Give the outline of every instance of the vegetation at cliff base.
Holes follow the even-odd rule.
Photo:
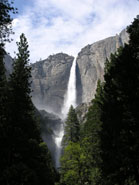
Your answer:
[[[40,124],[36,115],[34,106],[31,99],[31,68],[29,64],[29,46],[26,36],[22,32],[19,43],[17,42],[18,51],[13,62],[13,70],[11,75],[7,76],[4,62],[4,58],[6,54],[4,46],[6,42],[10,41],[9,35],[13,33],[11,25],[12,21],[11,14],[18,12],[8,0],[1,0],[0,3],[0,185],[91,185],[139,185],[139,115],[138,111],[139,107],[139,18],[134,19],[133,23],[126,28],[129,35],[129,43],[118,49],[115,54],[111,54],[110,58],[105,61],[104,82],[98,80],[96,92],[95,96],[91,103],[83,123],[79,122],[76,109],[71,106],[66,120],[63,140],[62,145],[63,149],[60,161],[61,165],[59,172],[59,179],[57,179],[57,173],[53,165],[49,151],[46,144],[42,140],[40,132]]]
[[[61,159],[61,180],[60,185],[74,184],[79,185],[83,184],[94,185],[139,185],[139,116],[138,112],[139,102],[139,19],[137,18],[127,29],[130,39],[128,44],[118,50],[115,54],[111,54],[110,60],[106,59],[104,81],[102,84],[99,80],[95,97],[92,101],[92,103],[86,116],[86,122],[82,125],[83,129],[80,139],[76,142],[70,142],[64,149],[63,155]],[[70,120],[70,109],[67,120]],[[65,138],[67,138],[67,132],[65,132]],[[70,124],[67,125],[74,125],[74,123]]]
[[[48,149],[46,145],[42,140],[40,135],[40,131],[39,124],[36,118],[35,113],[34,107],[31,100],[31,83],[30,79],[31,75],[31,69],[29,66],[29,58],[28,43],[26,38],[24,34],[21,34],[19,43],[17,41],[18,51],[15,61],[14,59],[13,71],[8,80],[5,73],[4,58],[5,54],[4,47],[4,43],[9,40],[8,37],[12,31],[10,25],[12,20],[10,17],[10,11],[14,11],[14,9],[7,0],[0,2],[0,29],[1,27],[0,37],[1,41],[0,46],[0,184],[3,185],[46,185],[53,185],[55,181],[55,172]]]

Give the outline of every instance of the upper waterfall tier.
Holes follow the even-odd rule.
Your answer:
[[[55,113],[60,114],[61,109],[63,105],[64,100],[64,96],[66,92],[69,79],[71,66],[74,59],[75,58],[66,54],[60,53],[59,54],[53,55],[44,60],[31,65],[32,67],[32,77],[33,85],[32,83],[33,92],[32,96],[34,104],[39,108],[43,108],[48,111],[51,111]],[[84,47],[78,55],[76,62],[76,75],[77,101],[77,105],[83,102],[87,102],[91,101],[95,93],[97,81],[99,79],[103,80],[104,69],[104,65],[107,57],[108,59],[111,53],[115,53],[118,47],[123,46],[125,42],[128,42],[128,35],[124,29],[120,34],[113,37],[110,37],[103,40],[97,42],[91,45]],[[74,97],[73,94],[69,96]]]
[[[62,115],[65,120],[66,117],[68,112],[71,105],[74,107],[76,107],[76,60],[74,60],[70,71],[69,82],[68,81],[67,91],[64,98],[64,103],[62,109]]]
[[[32,67],[32,86],[33,90],[32,97],[34,103],[38,109],[44,109],[48,111],[48,112],[52,112],[59,115],[60,114],[64,99],[64,96],[66,92],[70,73],[70,71],[74,57],[68,55],[66,54],[60,53],[58,54],[47,57],[49,58],[31,65]]]

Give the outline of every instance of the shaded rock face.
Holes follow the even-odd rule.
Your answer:
[[[66,54],[60,53],[58,54],[47,57],[49,58],[31,65],[32,69],[32,90],[33,88],[32,98],[33,102],[38,109],[44,109],[48,111],[48,112],[52,112],[58,114],[60,114],[64,99],[64,96],[66,92],[69,78],[70,70],[74,57],[68,55]]]
[[[79,123],[81,124],[85,123],[86,119],[86,115],[88,111],[89,107],[93,104],[90,102],[88,103],[82,103],[77,106],[75,110],[76,112]]]
[[[95,94],[98,79],[101,79],[99,80],[103,81],[104,69],[104,65],[107,57],[109,60],[111,53],[115,53],[119,47],[124,45],[124,43],[128,43],[129,38],[127,32],[126,34],[126,30],[123,30],[120,34],[113,37],[106,38],[106,39],[99,41],[91,45],[88,45],[82,49],[77,58],[77,90],[78,104],[82,103],[83,102],[90,102],[94,96]]]
[[[13,67],[12,68],[13,60],[7,53],[4,57],[5,68],[6,70],[6,74],[8,77],[10,73],[11,75],[12,71]]]
[[[56,153],[57,147],[55,143],[55,138],[60,131],[60,129],[63,124],[62,120],[57,116],[53,114],[49,113],[44,110],[40,110],[39,112],[38,110],[39,118],[40,116],[41,135],[44,142],[46,142],[47,145],[51,153],[51,154],[54,164],[56,163],[56,155],[55,157]]]

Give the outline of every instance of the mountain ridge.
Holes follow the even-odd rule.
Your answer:
[[[110,58],[111,53],[115,53],[120,46],[124,46],[125,43],[128,43],[129,38],[127,33],[126,30],[123,30],[120,34],[115,36],[109,37],[105,39],[98,41],[90,45],[88,45],[83,48],[82,48],[77,57],[78,72],[79,72],[80,78],[80,82],[81,86],[78,86],[77,91],[77,95],[80,94],[81,98],[80,102],[78,102],[78,104],[86,102],[90,102],[93,98],[95,94],[98,79],[101,79],[99,80],[103,81],[104,69],[106,58]]]
[[[46,59],[38,61],[35,63],[31,64],[32,72],[32,87],[33,91],[32,94],[32,98],[33,102],[38,109],[44,109],[49,112],[53,112],[55,114],[60,115],[64,100],[66,92],[71,68],[74,57],[64,53],[56,53],[58,54],[51,55]],[[81,49],[76,59],[77,64],[76,67],[76,76],[77,98],[77,105],[82,104],[80,103],[90,102],[94,97],[98,79],[103,81],[104,69],[105,62],[107,57],[109,59],[111,53],[115,53],[120,46],[124,46],[125,43],[128,43],[129,38],[125,28],[121,33],[93,43],[88,45]],[[12,70],[12,60],[10,56],[6,55],[4,60],[8,75]]]

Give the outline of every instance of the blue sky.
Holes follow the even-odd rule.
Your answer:
[[[28,7],[31,7],[33,3],[33,0],[14,0],[14,7],[18,8],[19,14],[24,14],[24,10]],[[16,16],[17,16],[17,15],[16,14]]]
[[[11,43],[6,45],[7,50],[14,58],[14,51],[16,51],[16,41],[18,41],[21,33],[25,33],[29,43],[30,55],[31,62],[34,62],[40,59],[44,59],[51,55],[59,52],[63,52],[76,57],[78,52],[85,46],[94,42],[119,33],[124,28],[131,23],[136,16],[139,12],[139,1],[135,0],[14,0],[19,12],[14,18],[13,23],[13,29],[15,33],[12,37],[15,40]]]

